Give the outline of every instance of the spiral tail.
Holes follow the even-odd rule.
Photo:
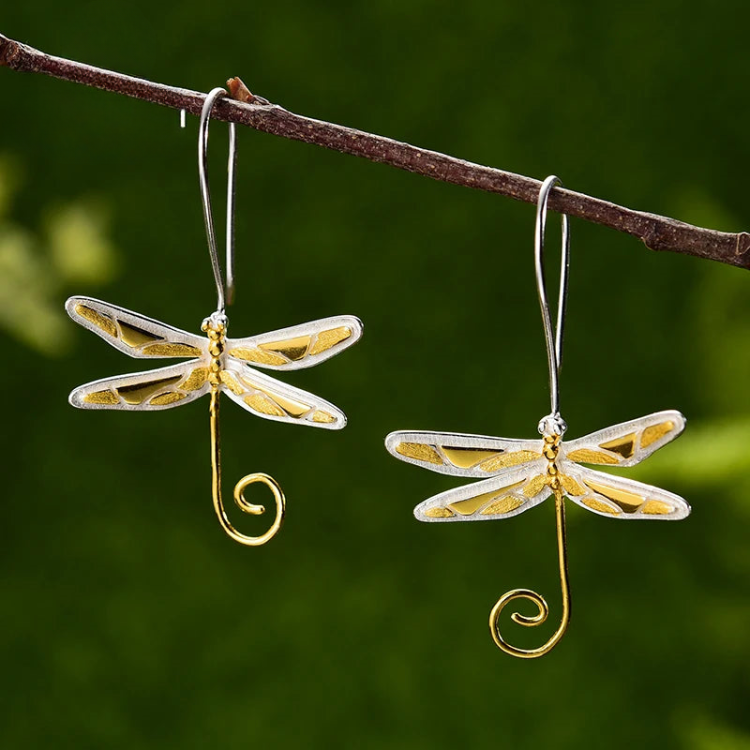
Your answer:
[[[234,528],[226,513],[222,498],[219,419],[219,390],[212,390],[210,408],[212,481],[212,495],[214,509],[220,524],[230,538],[244,546],[261,546],[274,537],[279,531],[284,519],[285,511],[285,497],[278,482],[265,473],[255,473],[244,476],[235,486],[233,494],[236,505],[242,512],[253,515],[262,515],[266,510],[264,506],[250,503],[244,496],[244,491],[249,485],[260,482],[266,485],[272,492],[275,504],[275,515],[273,523],[264,534],[257,536],[245,535]]]
[[[515,611],[511,615],[511,619],[517,624],[527,627],[535,627],[545,622],[549,614],[549,608],[544,598],[534,591],[527,589],[516,589],[508,592],[499,599],[492,609],[489,618],[489,625],[492,638],[496,645],[507,654],[520,658],[530,659],[539,657],[549,653],[562,638],[569,624],[571,607],[567,563],[564,499],[561,493],[555,492],[555,501],[559,567],[561,583],[562,603],[562,617],[559,627],[546,643],[535,649],[522,649],[513,646],[506,641],[500,632],[500,616],[506,606],[513,601],[523,599],[534,603],[538,610],[537,615],[527,616]]]
[[[262,536],[248,536],[239,532],[232,526],[227,517],[222,504],[217,510],[217,515],[222,526],[227,534],[236,541],[247,546],[259,546],[264,544],[277,534],[284,520],[285,508],[285,499],[282,489],[276,480],[264,473],[255,473],[244,476],[234,487],[234,499],[236,504],[243,512],[254,515],[260,515],[265,513],[265,506],[248,503],[243,494],[246,487],[257,482],[265,484],[272,492],[275,503],[275,517],[271,526]]]

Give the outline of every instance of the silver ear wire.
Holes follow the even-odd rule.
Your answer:
[[[236,129],[234,123],[229,123],[229,152],[227,170],[228,175],[227,186],[226,247],[226,283],[223,276],[218,254],[212,213],[210,191],[207,175],[207,159],[210,115],[216,100],[228,94],[223,88],[219,87],[209,92],[205,99],[200,118],[198,144],[198,157],[199,179],[208,245],[217,292],[217,313],[223,313],[226,306],[233,301],[235,285],[234,280],[234,204],[236,149]]]
[[[562,213],[562,244],[559,293],[558,298],[557,314],[554,331],[546,291],[544,267],[544,240],[546,227],[547,207],[549,194],[555,185],[563,186],[561,180],[553,175],[545,179],[540,189],[537,205],[535,232],[535,269],[538,294],[542,317],[547,353],[549,372],[551,411],[550,417],[558,420],[564,425],[559,415],[559,378],[562,360],[562,350],[565,318],[567,302],[570,252],[570,229],[568,216]]]

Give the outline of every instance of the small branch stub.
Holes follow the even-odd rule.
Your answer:
[[[269,105],[270,103],[267,99],[253,94],[239,77],[234,77],[227,80],[226,84],[231,98],[238,101],[249,104],[264,105]]]

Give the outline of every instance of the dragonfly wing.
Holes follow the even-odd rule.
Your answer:
[[[245,409],[258,416],[271,420],[335,430],[344,428],[347,420],[345,414],[332,404],[312,394],[281,382],[240,363],[230,363],[229,367],[221,372],[222,388],[229,397]]]
[[[572,441],[562,443],[562,455],[572,461],[582,463],[627,467],[638,463],[675,438],[683,431],[686,421],[680,412],[673,410],[667,410],[613,426]]]
[[[397,459],[441,473],[469,477],[487,477],[503,472],[508,468],[532,462],[542,458],[542,440],[517,440],[455,433],[398,431],[388,435],[385,442],[387,450]]]
[[[114,347],[132,357],[139,358],[159,358],[198,357],[206,353],[207,347],[207,338],[188,333],[159,322],[155,320],[96,299],[85,297],[70,297],[66,303],[66,311],[73,320],[102,338]]]
[[[662,489],[626,478],[575,465],[569,461],[560,461],[560,479],[568,497],[582,507],[600,515],[617,518],[632,519],[680,520],[688,516],[691,511],[689,504],[680,496]]]
[[[312,367],[334,356],[355,343],[361,338],[363,327],[362,322],[354,316],[335,316],[251,337],[239,339],[227,339],[227,353],[232,357],[256,367],[280,370],[291,370]]]
[[[167,367],[134,374],[98,380],[81,386],[72,391],[68,401],[77,408],[146,411],[153,411],[175,407],[201,397],[208,389],[208,370],[203,361],[197,359]]]
[[[469,485],[446,491],[423,502],[414,509],[414,515],[418,520],[426,522],[441,522],[495,520],[507,518],[517,515],[539,504],[549,496],[551,491],[547,483],[544,473],[546,466],[545,462],[539,461],[522,466],[510,468],[491,478]]]

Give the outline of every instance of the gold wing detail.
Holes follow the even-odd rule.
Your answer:
[[[69,403],[78,408],[150,411],[171,408],[196,399],[204,394],[208,389],[208,369],[200,359],[168,367],[130,375],[98,380],[78,387],[69,395]]]
[[[635,465],[675,438],[683,431],[686,420],[679,411],[668,410],[610,427],[575,440],[562,443],[562,456],[572,462],[626,467]]]
[[[73,320],[102,338],[117,349],[135,358],[159,358],[198,357],[205,353],[207,346],[207,339],[172,327],[138,314],[92,298],[82,297],[70,297],[66,303],[66,311]]]
[[[418,520],[428,522],[495,520],[507,518],[517,515],[537,505],[546,499],[551,493],[544,471],[544,466],[541,461],[539,464],[511,468],[492,478],[444,492],[425,501],[414,509],[414,515]]]
[[[358,341],[362,334],[362,322],[354,316],[337,316],[242,339],[227,339],[227,352],[231,357],[254,366],[271,369],[300,369],[314,366],[341,352]]]
[[[575,465],[568,461],[562,461],[560,468],[560,479],[568,497],[581,506],[600,515],[625,519],[646,519],[679,520],[688,516],[691,510],[689,504],[682,498],[663,489],[622,477]]]
[[[510,468],[538,460],[542,457],[542,440],[517,440],[474,435],[433,432],[420,432],[398,431],[386,436],[386,448],[395,458],[441,473],[469,477],[485,477],[495,475]]]
[[[346,416],[332,404],[310,393],[280,382],[245,365],[232,363],[220,373],[222,390],[233,400],[245,409],[256,415],[267,419],[330,429],[342,429],[346,424]]]

